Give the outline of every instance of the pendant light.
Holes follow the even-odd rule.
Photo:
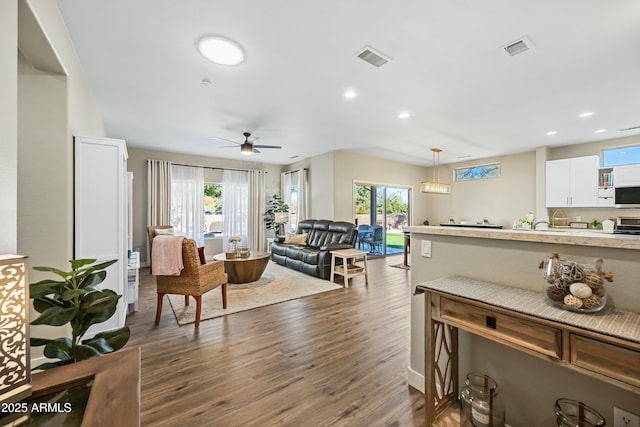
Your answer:
[[[431,148],[433,164],[433,181],[421,181],[421,192],[425,193],[444,194],[450,194],[451,189],[450,184],[444,183],[439,182],[438,178],[439,160],[440,153],[442,152],[442,149],[436,148]]]

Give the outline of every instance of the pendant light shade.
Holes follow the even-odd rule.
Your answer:
[[[433,181],[421,181],[421,192],[425,193],[444,194],[450,194],[451,191],[450,184],[439,182],[438,178],[439,160],[439,155],[442,150],[438,148],[431,148],[433,164]]]

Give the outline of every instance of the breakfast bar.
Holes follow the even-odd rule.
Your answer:
[[[602,413],[607,420],[612,420],[613,406],[630,409],[640,408],[640,372],[631,370],[623,374],[624,381],[610,380],[611,375],[602,375],[617,359],[611,349],[619,349],[627,358],[626,365],[640,366],[636,326],[631,328],[632,346],[628,342],[629,334],[622,337],[609,334],[611,330],[619,331],[620,312],[635,319],[640,311],[640,237],[622,236],[593,231],[544,231],[462,228],[435,226],[409,226],[413,250],[411,256],[413,291],[411,310],[411,358],[408,372],[409,384],[425,392],[425,379],[429,387],[433,382],[433,371],[425,377],[425,362],[431,360],[425,352],[426,337],[432,337],[425,325],[431,322],[436,301],[447,301],[447,315],[438,310],[436,318],[455,325],[455,361],[442,362],[442,372],[448,372],[461,384],[467,373],[478,372],[489,375],[497,381],[506,409],[507,423],[511,425],[551,425],[554,421],[552,406],[556,399],[564,397],[582,401]],[[546,305],[543,292],[543,272],[538,265],[555,252],[562,258],[588,264],[602,257],[604,270],[613,272],[613,282],[605,284],[608,298],[607,306],[602,312],[577,315]],[[491,318],[505,316],[505,311],[517,306],[518,316],[534,316],[542,310],[560,319],[543,318],[539,323],[560,332],[533,352],[525,343],[528,332],[537,337],[538,326],[534,326],[529,332],[516,328],[510,339],[485,333],[483,328],[470,327],[459,313],[470,313],[465,307],[481,311]],[[572,355],[571,349],[592,341],[575,341],[575,331],[588,330],[580,335],[594,339],[592,324],[598,324],[598,337],[606,337],[607,351],[595,353],[603,358],[585,371],[583,353]],[[427,409],[439,403],[430,399],[435,394],[441,396],[446,392],[440,386],[430,396]],[[495,292],[491,289],[500,289],[500,296],[507,299],[495,307]],[[528,295],[522,302],[512,300],[522,293]],[[479,293],[475,286],[488,288],[488,294]],[[454,287],[465,282],[464,292]],[[572,319],[570,325],[562,322],[567,316]],[[425,311],[426,295],[430,301]],[[537,424],[530,424],[531,420],[539,420]],[[470,306],[468,296],[473,296]]]

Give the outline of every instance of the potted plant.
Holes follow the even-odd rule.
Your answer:
[[[40,315],[30,324],[41,325],[62,326],[69,323],[71,327],[71,336],[54,339],[30,338],[31,346],[45,346],[44,354],[47,358],[60,359],[56,362],[45,363],[33,368],[44,370],[88,359],[118,350],[126,344],[130,336],[130,331],[127,326],[111,331],[99,333],[85,342],[81,341],[90,326],[108,320],[116,312],[118,299],[122,296],[109,289],[98,289],[98,285],[103,282],[107,274],[105,269],[118,260],[113,260],[95,264],[97,259],[79,259],[70,261],[71,271],[67,272],[51,267],[33,267],[36,271],[50,272],[59,276],[62,280],[47,279],[30,284],[30,295],[35,309]]]
[[[276,220],[277,214],[288,214],[289,210],[289,206],[285,203],[279,195],[275,194],[268,198],[267,207],[264,213],[263,217],[267,230],[274,230],[276,233],[280,224]]]

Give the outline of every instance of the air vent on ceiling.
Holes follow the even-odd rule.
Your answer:
[[[620,131],[624,131],[639,130],[640,128],[640,126],[635,126],[631,127],[620,129]]]
[[[368,46],[357,52],[356,56],[366,62],[376,67],[379,67],[385,64],[392,59],[378,51]]]
[[[511,43],[507,45],[502,48],[505,52],[511,56],[515,56],[519,54],[523,53],[535,47],[531,41],[526,37],[521,38],[521,39]]]

